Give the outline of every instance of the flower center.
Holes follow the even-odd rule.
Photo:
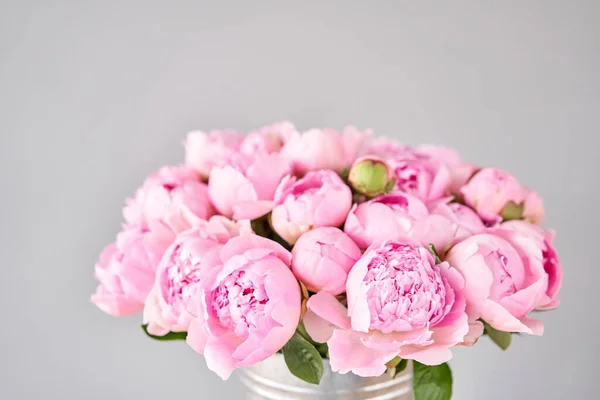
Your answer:
[[[168,297],[169,303],[174,305],[190,297],[195,283],[199,282],[200,276],[201,264],[195,262],[189,254],[186,254],[181,251],[181,246],[179,246],[172,252],[171,261],[166,269]]]
[[[234,272],[225,278],[217,288],[212,291],[211,296],[211,304],[214,312],[217,316],[222,325],[234,331],[237,336],[246,339],[249,335],[249,331],[258,328],[265,316],[265,307],[269,300],[263,284],[252,280],[246,270],[242,269]]]
[[[446,315],[446,287],[437,267],[433,266],[430,259],[423,255],[419,248],[415,248],[405,244],[389,242],[378,250],[368,266],[368,271],[364,279],[368,288],[367,295],[371,318],[370,328],[379,330],[385,333],[396,331],[405,331],[434,325]]]
[[[489,262],[494,279],[495,284],[492,287],[490,295],[490,299],[497,301],[504,297],[514,294],[517,290],[512,277],[508,269],[508,257],[498,250],[494,250],[486,259],[486,262]]]
[[[396,178],[396,186],[399,190],[404,191],[410,193],[418,192],[420,188],[421,183],[419,178],[423,171],[419,166],[412,163],[404,162],[400,162],[394,170]]]

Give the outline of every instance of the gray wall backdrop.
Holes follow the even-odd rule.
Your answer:
[[[281,119],[290,119],[301,128],[353,124],[415,144],[430,143],[456,146],[465,159],[509,170],[544,196],[548,212],[546,226],[558,229],[557,244],[565,270],[561,308],[541,315],[547,327],[543,338],[519,337],[505,354],[483,338],[476,349],[457,350],[451,364],[455,374],[455,399],[593,399],[599,380],[598,243],[600,56],[600,1],[552,1],[326,2],[259,2],[53,1],[0,1],[0,239],[1,257],[0,399],[238,399],[242,390],[235,378],[225,383],[205,368],[203,359],[181,343],[157,343],[142,336],[139,316],[118,320],[102,313],[87,301],[95,286],[92,269],[99,253],[120,228],[122,203],[148,173],[162,165],[182,161],[182,140],[189,129],[231,127],[244,130]]]

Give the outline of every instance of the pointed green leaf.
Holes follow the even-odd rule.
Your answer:
[[[413,388],[415,400],[450,400],[452,395],[452,373],[447,363],[434,366],[429,366],[413,361]]]
[[[147,330],[147,324],[141,326],[146,335],[151,338],[160,341],[184,340],[186,340],[187,334],[187,332],[170,332],[166,334],[163,336],[158,336],[150,334]]]
[[[283,348],[283,353],[285,362],[291,373],[300,379],[313,384],[319,384],[323,374],[323,361],[321,355],[313,345],[305,339],[299,333],[295,333]]]
[[[484,323],[484,333],[488,335],[492,341],[498,345],[502,350],[506,350],[511,344],[512,334],[509,332],[500,331],[494,328],[485,322]]]
[[[428,248],[431,254],[434,256],[436,264],[440,264],[442,262],[436,249],[434,245],[433,244],[429,244]]]

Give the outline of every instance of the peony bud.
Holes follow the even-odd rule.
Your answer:
[[[350,184],[354,190],[362,194],[372,197],[385,193],[392,185],[393,176],[391,169],[381,158],[372,156],[362,157],[355,161],[350,169],[348,179]]]

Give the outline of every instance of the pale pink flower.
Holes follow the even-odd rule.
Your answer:
[[[290,176],[285,179],[277,189],[275,196],[275,205],[272,212],[271,219],[273,229],[288,243],[293,244],[301,234],[316,227],[329,226],[337,227],[342,225],[352,205],[352,194],[350,189],[335,172],[328,170],[310,171],[301,179]]]
[[[232,237],[239,235],[244,228],[222,216],[214,216],[208,221],[204,221],[197,227],[179,234],[174,242],[167,250],[158,265],[153,288],[146,300],[144,311],[144,323],[148,324],[147,328],[148,332],[154,335],[163,335],[169,332],[183,332],[187,331],[191,317],[187,310],[187,304],[202,276],[208,273],[205,269],[209,269],[219,264],[221,247]]]
[[[185,164],[197,171],[201,176],[205,178],[209,176],[213,167],[224,163],[230,156],[238,151],[244,135],[232,130],[215,130],[208,133],[198,131],[190,132],[187,136],[185,143]]]
[[[510,332],[519,332],[539,335],[543,334],[543,323],[527,316],[541,302],[548,287],[548,276],[544,271],[542,251],[534,238],[509,229],[495,228],[486,233],[472,236],[450,248],[445,260],[461,272],[465,279],[465,297],[471,313],[482,319],[498,330]]]
[[[371,131],[360,131],[351,126],[346,128],[341,132],[331,129],[314,129],[301,133],[293,132],[282,150],[282,155],[292,163],[295,173],[303,175],[310,171],[328,169],[340,172],[351,165],[354,160],[363,154],[372,134]]]
[[[271,154],[261,153],[254,156],[239,153],[229,159],[229,164],[213,168],[209,181],[208,188],[210,199],[219,212],[229,218],[239,219],[254,219],[266,214],[272,209],[275,192],[282,179],[291,172],[289,163],[276,153]]]
[[[167,246],[163,241],[153,240],[148,229],[137,226],[126,226],[123,231],[118,234],[116,242],[111,244],[104,249],[95,268],[95,276],[100,283],[91,298],[92,302],[105,312],[114,316],[124,316],[133,314],[143,310],[145,300],[152,287],[157,265]]]
[[[250,132],[243,140],[240,146],[240,151],[246,154],[252,155],[260,153],[267,153],[267,154],[279,152],[294,132],[296,132],[294,125],[287,121],[283,121],[266,126],[256,131]]]
[[[525,221],[515,221],[506,221],[500,225],[501,228],[520,232],[524,235],[534,240],[536,245],[542,253],[544,270],[548,278],[548,284],[544,295],[536,306],[536,309],[543,310],[555,308],[560,304],[558,295],[562,282],[563,273],[558,255],[553,245],[555,234],[553,230],[543,230],[539,227]]]
[[[407,145],[402,144],[396,140],[384,137],[371,140],[366,154],[378,156],[385,160],[409,158],[416,158],[416,153],[415,149]]]
[[[398,192],[377,197],[369,201],[353,206],[345,222],[344,231],[358,244],[361,249],[365,249],[375,242],[380,242],[392,238],[407,236],[412,230],[416,222],[423,220],[429,215],[427,208],[421,200],[413,196]]]
[[[177,233],[184,231],[198,225],[203,220],[210,218],[215,212],[208,196],[208,186],[202,182],[197,172],[185,166],[167,166],[150,175],[136,192],[133,199],[129,199],[123,211],[124,218],[128,224],[138,225],[148,228],[153,236],[160,237],[170,244]]]
[[[486,221],[490,223],[500,222],[502,218],[501,216],[507,205],[512,202],[517,206],[524,205],[524,217],[526,213],[535,223],[541,223],[544,214],[542,202],[539,196],[520,184],[515,178],[506,172],[495,168],[485,168],[476,173],[461,190],[465,203],[477,211],[480,216]]]
[[[211,273],[198,283],[198,288],[189,302],[189,310],[193,317],[190,323],[186,342],[196,351],[204,355],[208,368],[215,372],[223,379],[227,379],[234,369],[252,365],[271,356],[281,349],[293,335],[298,325],[301,311],[301,293],[299,284],[290,269],[291,254],[275,242],[255,235],[233,237],[220,249],[220,262],[210,268]]]
[[[292,270],[297,278],[304,284],[308,290],[314,292],[325,291],[337,295],[345,291],[347,276],[349,271],[362,254],[357,245],[345,234],[337,228],[331,227],[320,227],[303,234],[292,249]]]
[[[342,373],[352,372],[361,376],[379,376],[386,370],[385,364],[396,356],[434,366],[447,361],[453,356],[448,348],[462,343],[470,328],[462,293],[464,281],[460,273],[445,262],[437,265],[431,253],[424,247],[408,240],[387,241],[370,247],[349,273],[347,284],[347,310],[330,294],[322,291],[309,299],[307,306],[310,311],[303,320],[308,332],[315,341],[327,341],[331,366],[334,371]]]
[[[410,194],[420,199],[427,204],[441,199],[448,195],[452,179],[450,169],[447,165],[441,164],[426,157],[419,157],[415,158],[397,158],[388,162],[394,170],[394,175],[396,179],[395,189],[404,193]]]

